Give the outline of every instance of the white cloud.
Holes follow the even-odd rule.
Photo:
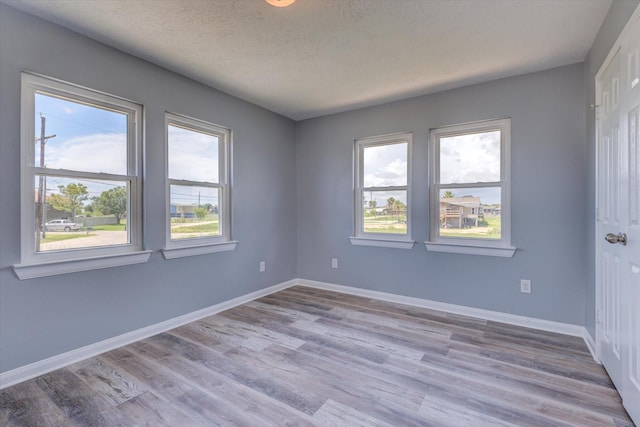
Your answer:
[[[493,182],[500,180],[500,133],[496,131],[480,134],[464,135],[452,137],[442,138],[440,149],[440,183],[460,183]]]
[[[45,147],[45,163],[48,168],[55,169],[65,169],[89,172],[101,172],[117,174],[127,174],[126,164],[127,160],[126,153],[126,134],[93,134],[69,139],[56,144],[51,139]],[[36,152],[36,160],[39,160],[39,152]]]
[[[407,143],[399,144],[369,147],[364,150],[364,187],[401,186],[406,185],[407,181]]]
[[[171,126],[169,129],[169,174],[170,178],[196,181],[219,182],[218,161],[218,138],[213,136],[187,130]]]

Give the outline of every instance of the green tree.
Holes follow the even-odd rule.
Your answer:
[[[393,204],[393,209],[396,215],[398,222],[400,219],[400,214],[404,213],[406,210],[406,206],[403,202],[399,200],[395,200]]]
[[[443,195],[443,198],[451,198],[455,197],[454,193],[450,192],[452,191],[447,190]]]
[[[203,207],[199,207],[195,209],[195,214],[197,218],[201,220],[205,218],[209,212],[209,211],[207,208]]]
[[[387,209],[389,213],[392,213],[394,208],[395,200],[395,198],[393,197],[389,197],[387,200]]]
[[[125,187],[116,187],[103,192],[97,197],[93,198],[93,209],[101,212],[106,215],[114,215],[118,224],[120,224],[122,218],[126,212],[127,208],[127,191]]]
[[[377,205],[377,202],[374,200],[370,200],[369,202],[368,200],[368,205],[371,211],[374,215],[374,217],[377,213],[376,209]]]
[[[70,183],[66,186],[62,185],[58,186],[60,193],[58,194],[53,194],[48,198],[49,203],[54,209],[67,212],[71,212],[72,217],[72,221],[75,221],[77,210],[83,207],[83,202],[88,199],[88,193],[87,188],[84,184],[78,183]]]

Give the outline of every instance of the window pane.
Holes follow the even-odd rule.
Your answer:
[[[36,229],[36,251],[41,252],[128,244],[130,241],[127,229],[127,216],[129,196],[127,183],[122,181],[88,180],[50,176],[36,175],[34,188]]]
[[[184,180],[203,182],[219,183],[218,154],[219,137],[170,125],[168,127],[168,157],[169,179]]]
[[[362,198],[363,202],[363,232],[368,233],[378,233],[407,234],[407,191],[365,191]]]
[[[42,167],[90,172],[100,172],[124,175],[127,173],[127,115],[95,106],[91,106],[38,93],[35,96],[35,154],[34,165]],[[44,145],[40,140],[43,130],[45,135]],[[43,149],[44,156],[40,157]]]
[[[222,189],[206,187],[171,185],[170,192],[171,240],[217,236],[221,235],[219,219],[221,211]]]
[[[407,149],[408,145],[406,142],[394,144],[364,147],[363,172],[364,174],[363,187],[407,186]]]
[[[475,238],[484,239],[501,239],[501,187],[489,187],[487,188],[460,188],[440,190],[440,207],[439,211],[440,217],[439,235],[443,237]]]
[[[486,132],[440,138],[440,183],[446,184],[459,183],[500,182],[500,131]]]

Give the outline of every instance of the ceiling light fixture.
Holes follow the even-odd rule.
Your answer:
[[[285,7],[289,6],[295,2],[297,0],[264,0],[268,3],[273,6],[280,7]]]

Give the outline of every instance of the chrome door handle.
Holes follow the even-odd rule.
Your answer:
[[[624,246],[626,246],[627,242],[627,235],[624,233],[619,233],[616,235],[612,233],[608,233],[605,237],[605,240],[609,243],[614,244],[619,243],[623,245]]]

